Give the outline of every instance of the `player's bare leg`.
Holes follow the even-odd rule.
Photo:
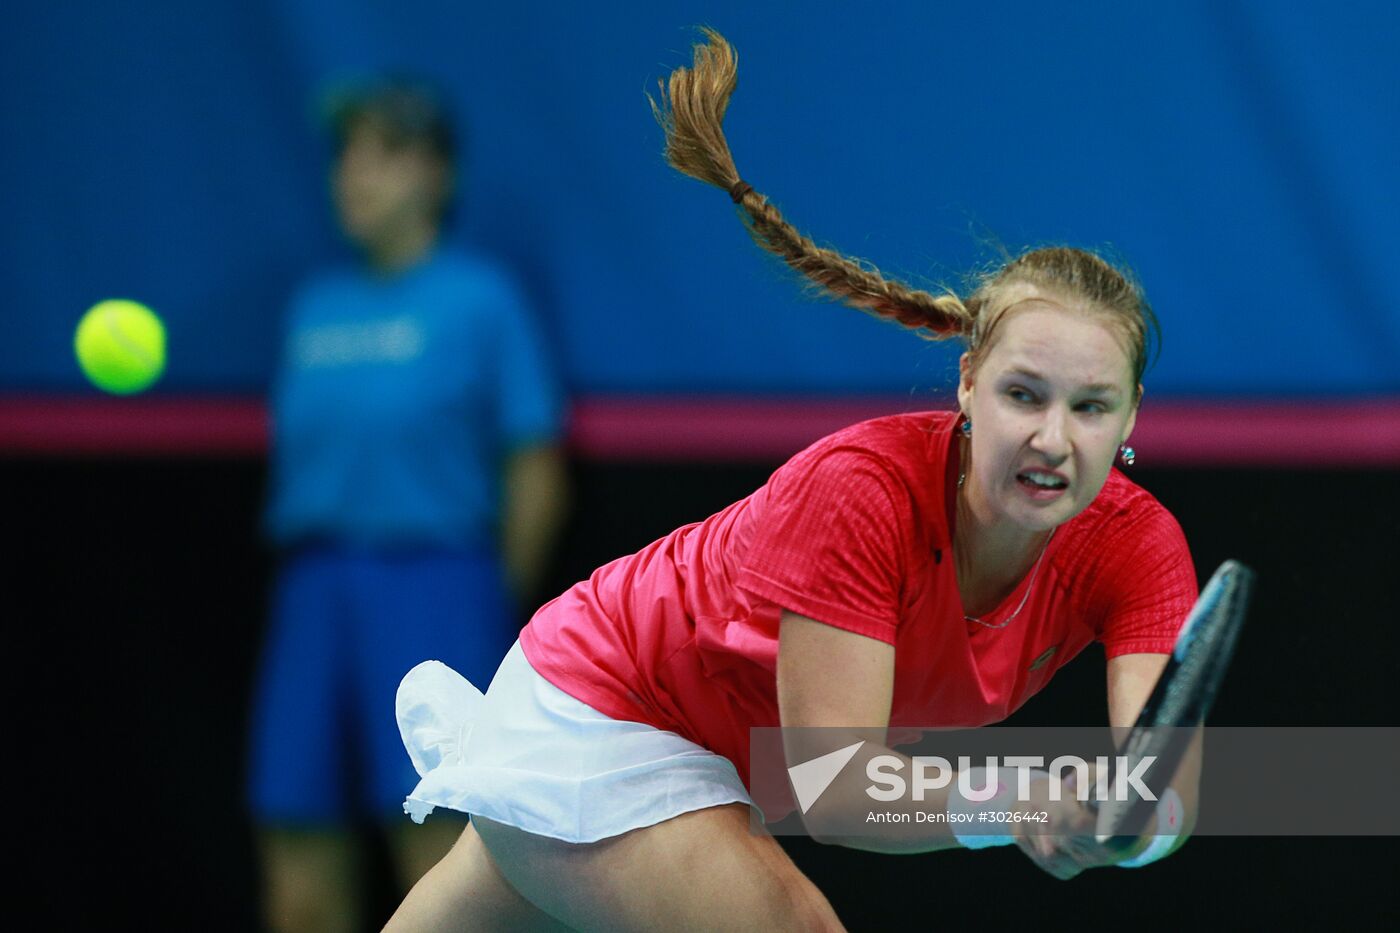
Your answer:
[[[434,866],[448,854],[467,826],[467,820],[449,812],[434,815],[422,824],[413,823],[406,818],[386,828],[385,834],[391,853],[402,893],[406,893]]]
[[[652,826],[593,844],[570,844],[479,819],[478,830],[504,876],[523,896],[573,928],[585,931],[711,930],[720,922],[726,929],[764,931],[834,931],[844,929],[824,896],[800,871],[771,836],[751,833],[749,807],[733,804],[691,812]]]
[[[456,931],[476,933],[518,931],[522,933],[566,933],[569,929],[526,900],[508,883],[472,825],[468,825],[451,850],[416,883],[385,928],[385,933],[416,933],[420,931]]]

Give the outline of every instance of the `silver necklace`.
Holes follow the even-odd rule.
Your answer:
[[[1032,591],[1039,569],[1049,545],[1057,528],[1052,530],[1034,566],[1030,580],[1022,599],[1012,614],[999,624],[988,623],[979,618],[964,614],[964,621],[976,623],[990,629],[1002,629],[1011,623],[1019,614],[1025,606]]]
[[[996,624],[986,622],[979,618],[964,614],[964,621],[975,623],[990,629],[1002,629],[1011,623],[1019,614],[1025,606],[1032,591],[1042,561],[1057,528],[1052,530],[1035,563],[1025,594],[1015,610],[1003,622]],[[958,491],[963,488],[966,477],[965,465],[961,470],[957,482]]]

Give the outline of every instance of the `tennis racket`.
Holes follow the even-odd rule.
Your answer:
[[[1203,723],[1212,705],[1232,657],[1252,592],[1254,572],[1233,559],[1222,564],[1206,584],[1181,630],[1166,665],[1130,733],[1117,753],[1130,774],[1145,757],[1154,756],[1148,783],[1156,792],[1164,789],[1174,775],[1195,735],[1193,727]],[[1153,816],[1156,804],[1130,793],[1127,800],[1090,801],[1090,807],[1097,810],[1096,838],[1100,844],[1119,849],[1130,847]],[[1117,773],[1110,773],[1108,787],[1115,788]]]

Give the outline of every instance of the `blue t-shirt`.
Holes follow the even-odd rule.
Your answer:
[[[441,250],[395,277],[378,277],[366,269],[337,269],[314,277],[298,291],[291,306],[282,363],[272,396],[273,442],[271,496],[266,518],[267,534],[281,546],[320,538],[368,547],[437,545],[494,548],[498,537],[500,487],[505,458],[514,449],[558,438],[563,403],[538,332],[517,286],[500,268],[481,258]]]

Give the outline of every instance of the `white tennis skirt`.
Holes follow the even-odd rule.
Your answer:
[[[529,832],[575,843],[592,842],[655,824],[687,812],[734,802],[751,805],[751,799],[731,761],[678,735],[646,724],[611,719],[551,684],[528,664],[518,640],[504,659],[485,694],[440,661],[426,661],[413,668],[402,681],[396,699],[396,714],[402,739],[421,780],[403,804],[406,814],[419,823],[438,806],[473,814]]]

